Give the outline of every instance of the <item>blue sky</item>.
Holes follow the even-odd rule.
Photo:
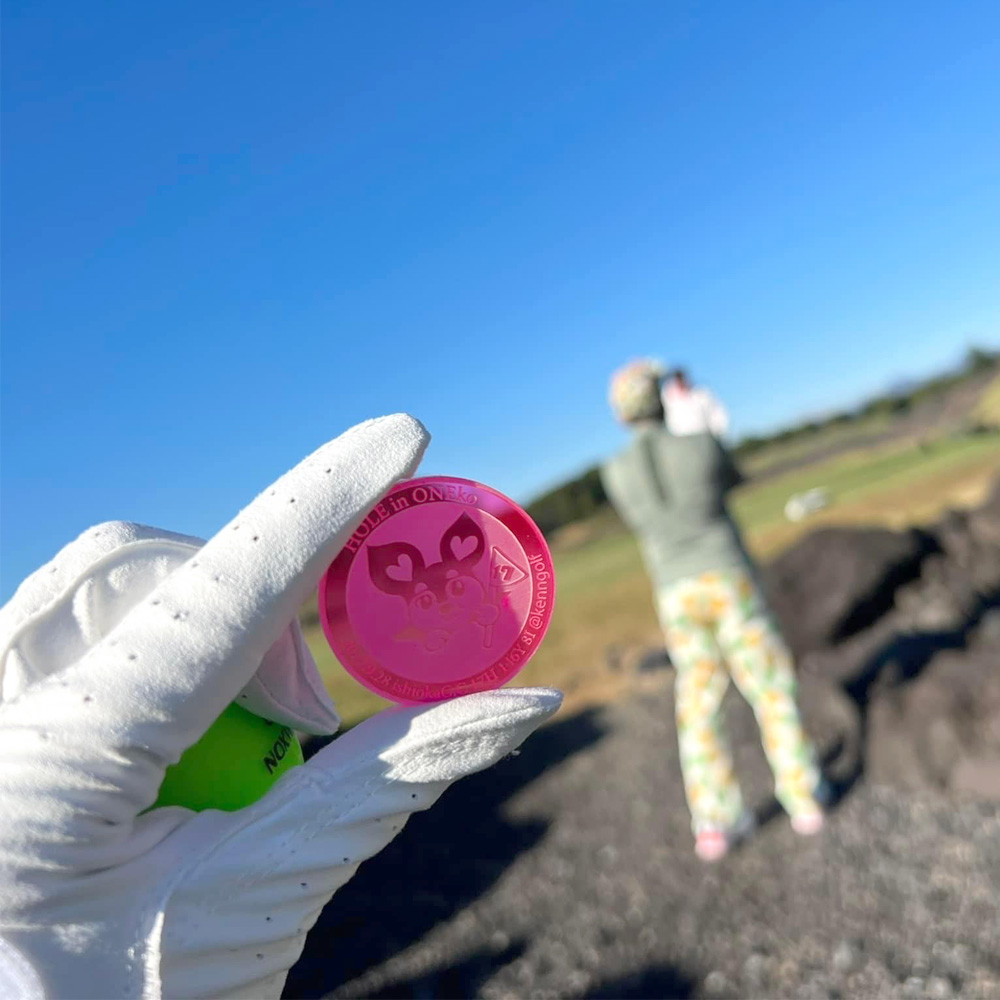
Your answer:
[[[435,436],[424,470],[480,479],[522,499],[607,453],[622,439],[603,402],[608,372],[637,354],[683,363],[728,401],[739,433],[769,428],[956,360],[968,344],[1000,344],[1000,7],[994,3],[637,2],[61,3],[7,1],[4,19],[3,283],[0,597],[90,523],[120,517],[207,536],[302,455],[361,418],[406,409],[422,418]]]

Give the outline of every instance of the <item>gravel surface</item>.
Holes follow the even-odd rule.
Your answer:
[[[820,836],[798,839],[773,803],[750,712],[735,698],[730,708],[737,769],[763,822],[755,838],[714,868],[696,862],[683,798],[672,717],[671,674],[664,672],[647,691],[615,705],[557,720],[529,740],[520,754],[452,788],[431,812],[414,817],[394,844],[364,867],[324,911],[287,983],[286,996],[383,997],[1000,997],[1000,805],[956,804],[934,794],[868,786],[863,777],[847,791]],[[809,705],[831,703],[804,690],[805,713],[823,748],[834,754],[851,725],[842,711],[814,711]]]

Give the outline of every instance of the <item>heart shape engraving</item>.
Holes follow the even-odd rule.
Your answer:
[[[460,561],[466,557],[472,555],[478,545],[476,537],[472,536],[467,537],[463,539],[453,537],[450,541],[450,547],[453,558]]]
[[[413,562],[409,555],[404,554],[400,554],[395,563],[386,567],[385,572],[388,577],[393,580],[399,582],[412,582],[413,578]]]

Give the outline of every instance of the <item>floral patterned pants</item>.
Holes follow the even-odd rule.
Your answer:
[[[790,654],[749,574],[731,569],[685,579],[666,587],[657,596],[669,654],[676,668],[675,705],[683,779],[695,833],[705,829],[728,829],[736,823],[743,810],[742,798],[720,724],[721,705],[731,677],[752,708],[761,731],[764,749],[775,779],[775,795],[784,808],[792,817],[817,811],[814,795],[820,778],[812,746],[803,730],[795,700],[795,676]]]

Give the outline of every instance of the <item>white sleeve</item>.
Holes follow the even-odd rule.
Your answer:
[[[705,389],[705,403],[708,428],[714,436],[721,438],[729,431],[729,415],[722,403],[709,391]]]

